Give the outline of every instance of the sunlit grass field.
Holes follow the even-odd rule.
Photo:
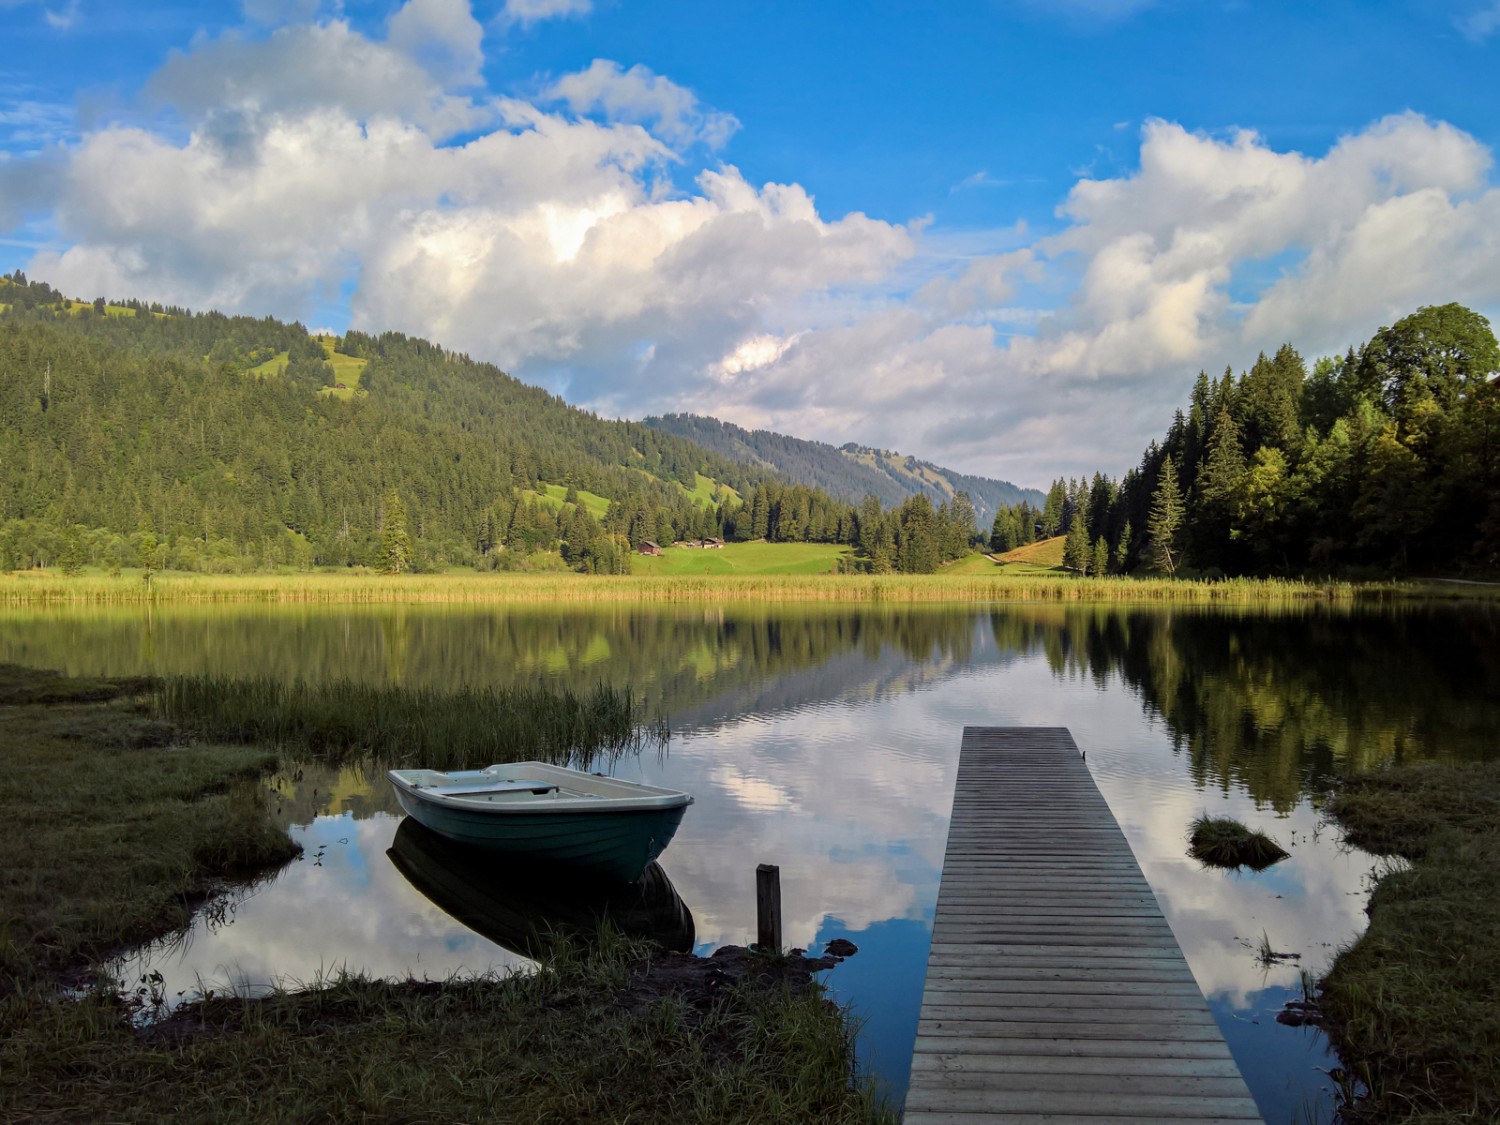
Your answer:
[[[1008,566],[1018,567],[1022,573],[1062,567],[1065,541],[1065,536],[1056,536],[1051,538],[1032,543],[998,556]]]
[[[633,559],[634,574],[650,577],[704,575],[822,575],[835,573],[838,559],[850,555],[849,547],[831,544],[750,542],[729,544],[717,549],[664,547],[664,553],[658,557],[638,556]]]
[[[942,567],[940,573],[945,576],[998,576],[1004,568],[983,553],[976,552]]]
[[[343,399],[353,398],[358,392],[361,378],[368,360],[338,353],[334,349],[337,341],[334,337],[322,336],[319,341],[333,370],[336,384],[343,385],[322,388],[319,393]],[[289,352],[283,351],[260,364],[248,369],[247,374],[260,378],[284,375],[289,362]]]
[[[690,491],[679,483],[678,487],[683,489],[699,506],[711,509],[716,508],[727,498],[738,498],[739,493],[728,485],[718,483],[700,473],[695,473],[695,487]]]
[[[540,493],[530,490],[522,490],[522,495],[539,500],[545,505],[554,509],[561,509],[566,504],[567,486],[555,484],[543,484],[544,491]],[[602,519],[608,509],[610,502],[609,498],[584,490],[578,490],[578,500],[590,514],[597,519]]]

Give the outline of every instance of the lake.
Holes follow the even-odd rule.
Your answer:
[[[435,686],[545,682],[560,686],[628,685],[673,731],[667,750],[618,763],[617,774],[687,790],[697,798],[661,865],[692,921],[691,945],[700,952],[754,940],[756,864],[780,865],[786,943],[815,951],[839,936],[860,948],[825,979],[861,1022],[860,1060],[898,1100],[906,1086],[963,725],[1068,726],[1140,862],[1268,1122],[1329,1120],[1332,1059],[1319,1032],[1276,1024],[1274,1015],[1362,928],[1368,887],[1382,861],[1346,847],[1318,813],[1318,797],[1338,774],[1395,760],[1489,758],[1500,748],[1500,615],[1482,606],[1353,610],[1303,605],[1253,611],[1038,605],[903,607],[697,605],[670,607],[187,607],[0,610],[0,660],[87,674],[219,672]],[[459,922],[410,881],[388,855],[401,819],[379,771],[293,763],[273,780],[275,813],[306,849],[303,859],[206,912],[190,930],[120,966],[130,980],[156,972],[168,997],[210,987],[264,988],[272,980],[307,983],[337,969],[431,977],[524,964],[524,957]],[[1234,816],[1271,833],[1292,857],[1259,875],[1205,870],[1185,855],[1188,823],[1201,813]],[[1299,957],[1264,966],[1256,954],[1262,942]]]

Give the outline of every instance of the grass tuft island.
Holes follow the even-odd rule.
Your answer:
[[[1190,825],[1189,854],[1208,866],[1229,869],[1247,867],[1254,871],[1261,871],[1288,857],[1289,853],[1264,832],[1250,828],[1230,818],[1201,815]]]

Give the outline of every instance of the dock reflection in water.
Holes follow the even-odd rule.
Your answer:
[[[487,939],[527,958],[540,959],[555,935],[588,943],[606,920],[623,936],[653,941],[670,952],[690,952],[696,935],[692,914],[659,864],[653,862],[634,884],[620,884],[554,868],[527,870],[488,853],[454,844],[407,817],[398,828],[387,854],[395,868],[425,897],[456,920]]]

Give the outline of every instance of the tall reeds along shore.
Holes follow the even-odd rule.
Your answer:
[[[133,575],[68,577],[48,572],[0,573],[0,603],[16,606],[80,603],[245,602],[266,603],[662,603],[791,601],[869,603],[1003,602],[1026,601],[1215,604],[1260,604],[1295,601],[1351,604],[1390,601],[1405,597],[1473,597],[1485,593],[1482,587],[1435,587],[1391,582],[1364,583],[1281,579],[1231,579],[1208,581],[1160,578],[975,575],[828,575],[592,576],[569,574],[455,574],[391,576],[326,572],[221,576],[170,573],[156,575],[149,585]]]
[[[153,697],[157,717],[207,740],[267,745],[294,755],[332,760],[368,757],[385,767],[470,768],[508,761],[542,760],[583,769],[665,743],[668,731],[660,721],[647,721],[631,689],[602,685],[586,693],[540,686],[460,686],[443,690],[340,681],[286,682],[268,677],[242,679],[207,675],[167,677]]]

